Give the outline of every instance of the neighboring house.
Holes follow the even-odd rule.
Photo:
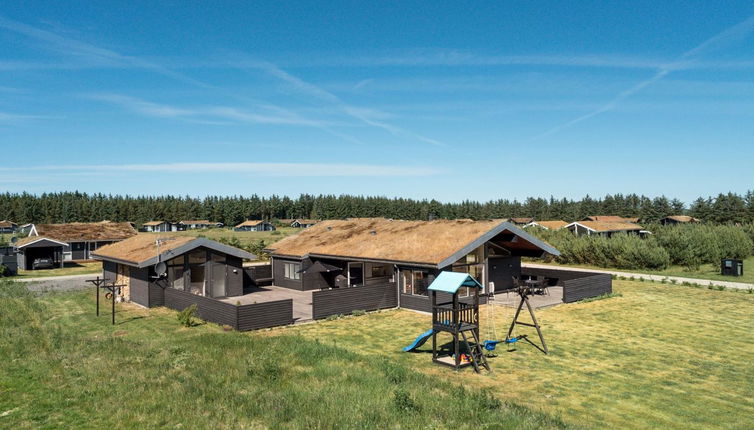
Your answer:
[[[295,221],[297,221],[294,219],[277,219],[276,222],[279,226],[289,226]]]
[[[178,230],[190,230],[197,229],[218,228],[223,226],[223,223],[217,222],[212,222],[208,220],[186,220],[178,222]]]
[[[587,216],[581,221],[613,222],[636,223],[640,220],[638,217],[630,217],[628,218],[619,216],[609,215],[598,215],[594,216]]]
[[[177,227],[173,223],[166,221],[150,221],[142,224],[142,230],[146,232],[164,232],[177,231]]]
[[[674,215],[672,216],[668,216],[660,220],[661,225],[673,225],[680,224],[693,223],[700,222],[700,220],[691,216],[681,215]]]
[[[376,218],[323,221],[293,236],[288,237],[270,246],[267,250],[271,256],[274,285],[299,290],[325,289],[331,287],[365,286],[393,284],[399,291],[399,306],[419,308],[428,306],[427,287],[441,271],[446,270],[469,273],[490,291],[506,289],[512,287],[512,276],[521,276],[521,256],[540,257],[546,254],[559,255],[557,250],[512,224],[498,220],[483,221],[461,220],[405,221]]]
[[[564,227],[578,236],[585,235],[599,235],[609,237],[616,233],[639,234],[637,235],[644,236],[651,233],[634,223],[624,222],[588,221],[578,221],[569,224]]]
[[[274,231],[277,229],[272,224],[266,221],[262,220],[248,220],[239,224],[234,227],[234,231]]]
[[[536,227],[542,228],[548,230],[557,230],[562,228],[569,224],[565,221],[559,220],[551,220],[547,221],[535,221],[528,223],[523,228]]]
[[[308,219],[297,219],[292,221],[289,225],[292,227],[297,228],[308,228],[318,223],[320,221]]]
[[[41,224],[32,224],[28,236],[18,241],[17,246],[19,250],[19,266],[27,270],[31,270],[34,258],[51,258],[57,266],[63,267],[63,261],[76,260],[89,260],[93,251],[102,246],[123,240],[138,234],[129,222],[100,222],[95,223]]]
[[[120,294],[124,299],[149,307],[165,305],[166,297],[171,297],[178,301],[184,296],[177,292],[212,298],[239,296],[243,294],[243,259],[257,259],[254,255],[243,250],[204,238],[185,236],[178,236],[167,239],[157,239],[151,235],[140,235],[98,249],[93,255],[96,259],[103,261],[103,277],[109,281],[124,286]],[[158,266],[160,262],[164,263],[165,273],[157,273]]]
[[[516,225],[521,226],[534,222],[536,220],[532,217],[518,217],[514,218],[510,218],[510,222]]]
[[[12,234],[16,232],[18,228],[17,224],[13,222],[5,220],[1,220],[3,221],[0,221],[0,234]]]

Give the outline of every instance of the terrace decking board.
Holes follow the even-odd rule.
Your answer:
[[[563,287],[563,302],[570,303],[592,297],[608,294],[612,292],[612,277],[608,274],[600,274],[591,272],[566,270],[535,268],[527,268],[522,268],[522,274],[526,275],[541,276],[558,279],[557,285]]]
[[[194,304],[197,304],[197,316],[205,320],[225,325],[229,325],[236,328],[238,323],[236,305],[222,302],[212,299],[167,287],[165,290],[165,306],[180,311]]]
[[[387,283],[378,285],[364,286],[317,291],[312,294],[312,313],[314,319],[320,319],[325,318],[331,315],[346,314],[353,312],[355,310],[363,310],[365,311],[396,307],[398,303],[397,300],[397,292],[395,283]]]
[[[244,331],[293,324],[293,299],[285,299],[285,300],[237,306],[237,330]]]
[[[589,298],[611,293],[612,291],[612,277],[608,274],[593,274],[593,275],[581,278],[573,279],[566,281],[563,291],[563,302],[569,303]]]
[[[400,297],[400,307],[407,309],[431,313],[431,303],[428,296],[401,294]],[[452,296],[448,294],[438,293],[438,302],[440,302],[452,300]],[[458,299],[461,303],[471,303],[472,299],[467,297]],[[485,297],[479,297],[479,304],[486,304],[488,299]]]
[[[240,331],[245,331],[291,324],[293,320],[293,301],[290,299],[246,305],[237,305],[213,299],[170,288],[166,288],[165,293],[165,306],[180,311],[193,304],[197,304],[197,316],[207,321],[230,326]]]

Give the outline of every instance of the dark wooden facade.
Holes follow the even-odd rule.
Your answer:
[[[197,316],[205,320],[219,324],[230,326],[239,331],[244,331],[293,324],[293,301],[290,299],[268,302],[243,305],[237,305],[169,288],[165,291],[165,306],[180,311],[193,304],[197,305]]]
[[[591,272],[553,269],[547,268],[534,268],[526,267],[522,269],[523,276],[541,276],[552,279],[554,284],[563,287],[563,302],[570,303],[588,298],[612,293],[612,279],[611,275]]]
[[[314,319],[320,319],[325,318],[331,315],[348,314],[356,310],[362,310],[366,311],[389,308],[394,308],[398,306],[396,283],[387,283],[374,285],[348,288],[341,288],[314,292],[312,295],[312,313]]]

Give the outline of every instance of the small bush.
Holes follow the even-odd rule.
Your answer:
[[[352,315],[355,316],[362,316],[366,315],[367,312],[364,310],[354,310],[353,312],[352,310]]]
[[[405,389],[399,388],[394,392],[393,402],[395,406],[399,411],[412,413],[420,411],[421,409],[420,405],[415,402],[411,397],[409,393]]]
[[[343,317],[343,315],[341,314],[333,314],[335,315],[331,315],[326,318],[327,321],[332,321],[337,320]]]
[[[192,304],[183,310],[178,313],[177,318],[181,325],[185,327],[190,327],[194,325],[194,317],[197,311],[197,307],[196,304]]]

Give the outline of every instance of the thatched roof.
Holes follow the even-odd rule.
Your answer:
[[[682,223],[693,222],[699,222],[699,219],[695,218],[691,216],[683,215],[673,215],[671,216],[667,216],[666,219],[674,220],[674,221]]]
[[[558,254],[557,250],[542,242],[512,224],[498,220],[479,221],[465,220],[406,221],[378,218],[355,219],[323,221],[295,235],[287,237],[267,248],[275,256],[325,256],[369,260],[418,263],[432,265],[446,264],[447,260],[460,252],[469,252],[486,241],[506,232],[506,238],[500,239],[500,243],[507,248],[537,253],[543,251]]]
[[[0,222],[0,228],[8,228],[17,226],[17,224],[7,220],[3,220],[1,221]]]
[[[166,222],[167,221],[151,221],[143,223],[143,226],[157,226],[162,224]]]
[[[569,224],[565,221],[561,220],[549,220],[547,221],[535,221],[528,224],[527,226],[538,226],[550,230],[557,230],[564,227]]]
[[[530,223],[534,221],[534,217],[515,217],[510,219],[510,221],[516,224],[520,224],[521,225]]]
[[[311,225],[315,224],[319,222],[319,220],[307,219],[297,219],[291,222],[292,223],[296,221],[300,223],[299,224]]]
[[[216,222],[211,222],[208,220],[183,220],[179,222],[180,224],[189,225],[196,225],[207,224],[205,225],[214,224],[220,224]]]
[[[580,221],[569,224],[569,226],[574,225],[580,225],[595,232],[602,233],[610,232],[633,231],[639,231],[644,228],[639,225],[626,222],[613,222],[591,221]]]
[[[263,220],[247,220],[235,226],[237,228],[246,226],[253,227],[257,226],[260,224],[266,222]]]
[[[171,236],[167,238],[158,234],[151,234],[145,233],[122,241],[101,247],[92,254],[95,259],[113,261],[138,267],[144,267],[154,264],[159,260],[165,261],[200,247],[204,247],[241,258],[248,259],[257,259],[254,255],[240,249],[207,239],[193,236]],[[158,253],[157,239],[161,239]]]
[[[129,222],[108,222],[88,223],[46,224],[35,224],[32,231],[37,236],[41,236],[65,242],[108,240],[122,240],[136,235],[137,233],[133,227]]]
[[[623,222],[634,223],[638,222],[639,218],[626,218],[621,216],[609,215],[594,215],[585,217],[583,221],[587,221],[610,222]]]

